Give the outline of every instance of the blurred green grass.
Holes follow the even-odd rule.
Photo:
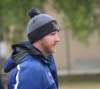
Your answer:
[[[91,83],[87,82],[89,83],[72,83],[60,84],[60,85],[59,89],[100,89],[100,82],[96,83]]]
[[[63,77],[65,76],[61,77],[60,77],[59,81],[60,85],[59,84],[59,89],[100,89],[100,75],[87,75],[89,76],[86,75],[84,76],[69,76],[65,77],[67,76]]]

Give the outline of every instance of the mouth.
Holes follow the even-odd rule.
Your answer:
[[[58,42],[56,42],[55,41],[54,46],[57,46],[58,44]]]
[[[51,46],[55,49],[58,44],[59,43],[56,43]]]

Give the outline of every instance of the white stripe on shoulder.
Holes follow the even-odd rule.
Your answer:
[[[14,89],[17,89],[19,82],[19,77],[20,69],[20,65],[17,65],[17,69],[18,71],[16,75],[16,84],[14,85]]]

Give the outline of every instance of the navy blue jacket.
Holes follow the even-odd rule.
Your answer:
[[[8,89],[58,89],[58,80],[56,68],[53,56],[51,55],[47,56],[49,57],[44,57],[40,51],[34,47],[27,41],[25,42],[23,42],[15,44],[12,46],[13,50],[13,51],[12,55],[8,58],[8,60],[5,65],[4,67],[4,71],[7,72],[11,72],[9,73],[8,82]]]

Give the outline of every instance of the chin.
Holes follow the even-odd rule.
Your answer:
[[[55,53],[56,51],[56,49],[54,47],[51,51],[51,53]]]
[[[50,53],[55,53],[56,52],[56,48],[54,47],[50,48],[49,48],[47,52]]]
[[[54,54],[56,51],[56,49],[54,49],[53,52]]]

